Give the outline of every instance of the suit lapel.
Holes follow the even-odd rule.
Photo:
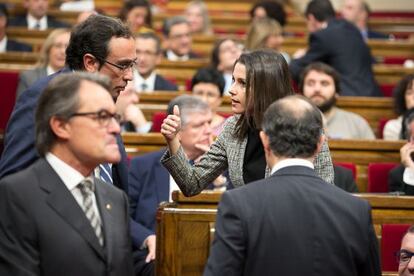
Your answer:
[[[69,225],[75,229],[104,261],[106,261],[105,253],[98,240],[90,224],[83,211],[71,193],[56,173],[44,159],[40,159],[37,167],[39,178],[39,186],[48,193],[46,200],[47,204],[66,221]]]

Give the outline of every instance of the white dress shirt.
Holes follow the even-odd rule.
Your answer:
[[[40,28],[37,30],[45,30],[48,28],[47,23],[47,18],[48,17],[44,16],[39,20],[38,20],[34,17],[31,15],[29,14],[27,15],[28,29],[32,30],[33,29],[37,29],[36,26],[39,22]]]
[[[314,167],[313,163],[305,159],[297,158],[287,158],[276,163],[273,167],[271,171],[271,175],[272,174],[281,169],[286,167],[293,166],[302,166],[314,169]]]
[[[0,53],[3,53],[7,51],[6,46],[7,48],[7,36],[3,36],[5,37],[0,41]]]
[[[168,60],[173,61],[185,61],[189,60],[189,55],[185,55],[181,56],[176,55],[175,53],[170,50],[167,50],[166,55]]]
[[[48,162],[71,193],[83,211],[83,197],[79,188],[78,189],[78,184],[86,178],[82,174],[50,152],[48,152],[45,157],[46,161]],[[100,214],[98,209],[95,194],[94,192],[92,195],[93,206],[95,213],[100,218]]]
[[[133,73],[133,81],[134,89],[138,92],[142,92],[149,93],[154,91],[156,75],[155,71],[152,72],[150,76],[146,79],[143,78],[137,71],[138,70],[134,70]],[[143,84],[147,85],[145,91],[143,91]]]
[[[407,185],[414,186],[414,170],[410,168],[406,167],[408,168],[405,168],[403,175],[403,180]]]

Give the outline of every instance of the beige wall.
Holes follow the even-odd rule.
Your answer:
[[[366,0],[370,6],[373,11],[413,11],[414,13],[414,0]],[[308,1],[300,0],[292,0],[297,6],[298,7],[303,11]],[[339,9],[341,6],[343,2],[343,0],[331,0],[335,8],[335,9]]]

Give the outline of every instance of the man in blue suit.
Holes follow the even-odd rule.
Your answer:
[[[118,20],[100,15],[90,17],[73,30],[69,44],[66,51],[66,61],[67,67],[55,74],[39,80],[19,97],[8,124],[5,135],[4,151],[0,163],[0,178],[23,169],[35,162],[40,157],[35,149],[34,118],[34,112],[39,96],[51,79],[63,72],[77,71],[98,72],[107,76],[111,79],[111,94],[114,101],[132,78],[132,68],[136,64],[135,41],[129,29]],[[111,181],[117,187],[127,192],[128,174],[126,153],[119,135],[117,137],[122,157],[121,162],[107,166],[96,172],[104,181]]]
[[[131,214],[132,218],[131,225],[132,236],[134,251],[134,267],[136,275],[153,275],[153,261],[155,258],[155,250],[156,238],[155,234],[156,222],[156,211],[160,203],[164,201],[171,201],[171,192],[179,189],[177,185],[164,167],[160,163],[161,156],[165,153],[165,149],[157,152],[152,153],[132,159],[130,167],[129,180],[129,191]],[[212,130],[210,125],[212,118],[212,114],[210,109],[206,103],[194,96],[183,95],[176,98],[169,104],[168,113],[172,114],[174,105],[179,106],[182,125],[182,127],[179,133],[181,143],[184,151],[190,162],[196,162],[210,145]],[[225,177],[221,176],[214,182],[214,185],[225,184]]]
[[[25,52],[30,52],[32,51],[32,47],[30,45],[12,40],[8,39],[7,35],[6,34],[6,30],[8,19],[8,14],[7,9],[5,5],[0,3],[0,52],[14,51]]]

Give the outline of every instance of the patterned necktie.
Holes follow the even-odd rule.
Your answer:
[[[41,26],[39,22],[36,22],[36,23],[34,27],[35,30],[40,30]]]
[[[99,173],[100,179],[104,181],[109,184],[113,184],[112,175],[112,171],[108,163],[104,163],[99,165]]]
[[[148,85],[146,83],[142,83],[141,86],[141,91],[145,92],[148,88]]]
[[[78,184],[79,189],[83,197],[83,203],[82,207],[84,212],[86,216],[90,222],[93,229],[96,235],[101,246],[103,246],[104,245],[101,221],[98,215],[97,215],[93,205],[93,201],[92,197],[94,192],[94,183],[89,178],[85,178],[82,182]]]

